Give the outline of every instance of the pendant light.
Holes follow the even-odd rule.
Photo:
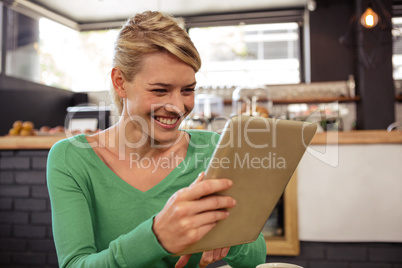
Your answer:
[[[363,27],[370,29],[375,27],[378,23],[379,19],[379,17],[369,5],[366,10],[362,15],[360,21]]]

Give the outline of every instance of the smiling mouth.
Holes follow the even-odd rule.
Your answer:
[[[179,119],[180,117],[173,118],[169,118],[157,116],[152,117],[157,121],[164,124],[168,125],[172,125],[176,124],[176,123]]]

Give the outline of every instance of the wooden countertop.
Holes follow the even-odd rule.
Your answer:
[[[62,139],[67,138],[63,135],[58,135],[56,136],[28,136],[24,137],[14,136],[6,136],[0,137],[0,150],[13,150],[34,149],[50,149],[53,145],[53,144]]]
[[[311,145],[333,144],[402,144],[402,131],[396,131],[388,132],[385,130],[359,130],[361,131],[337,132],[327,132],[317,133],[313,139]],[[16,137],[5,136],[0,138],[0,150],[12,150],[35,149],[50,149],[55,142],[65,138],[65,136],[42,136]]]
[[[359,130],[357,131],[335,132],[327,132],[317,133],[313,139],[311,143],[315,145],[330,144],[402,144],[402,131],[394,131],[388,132],[385,130]]]

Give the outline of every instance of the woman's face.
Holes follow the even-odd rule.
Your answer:
[[[148,135],[152,140],[158,144],[169,143],[177,139],[179,133],[178,128],[183,119],[191,112],[194,106],[194,90],[196,83],[195,76],[195,72],[192,67],[184,63],[174,56],[166,52],[159,52],[144,57],[141,71],[135,75],[134,79],[130,82],[124,81],[124,88],[126,95],[126,101],[124,109],[125,118],[129,118],[134,122],[135,130],[139,130],[142,135]]]

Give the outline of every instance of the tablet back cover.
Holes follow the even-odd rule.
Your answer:
[[[283,193],[285,188],[316,131],[317,125],[312,123],[244,116],[234,116],[227,122],[213,156],[205,173],[205,179],[222,178],[230,178],[233,182],[233,186],[228,190],[220,192],[217,194],[231,196],[237,201],[237,205],[231,210],[228,218],[219,222],[216,226],[199,241],[177,255],[183,255],[252,242],[256,240],[263,227]]]

